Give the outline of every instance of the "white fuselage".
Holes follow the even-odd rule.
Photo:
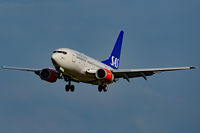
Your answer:
[[[90,83],[94,84],[98,84],[98,83],[95,76],[94,75],[90,75],[89,72],[95,71],[102,68],[103,69],[105,68],[109,70],[113,70],[112,68],[92,58],[87,56],[84,54],[74,50],[66,48],[61,48],[56,50],[55,50],[51,57],[52,59],[53,65],[61,71],[62,71],[63,74],[71,76],[74,79],[80,82]]]

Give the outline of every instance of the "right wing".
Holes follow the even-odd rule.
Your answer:
[[[26,68],[16,67],[15,67],[1,66],[2,69],[10,69],[14,70],[27,71],[36,73],[38,75],[39,74],[41,70],[39,69]]]
[[[9,69],[18,70],[25,71],[29,71],[33,72],[40,71],[39,69],[25,68],[18,67],[14,67],[2,66],[3,69]]]
[[[62,73],[50,68],[39,69],[29,68],[14,67],[6,66],[1,66],[2,69],[7,69],[16,70],[23,71],[34,72],[36,75],[40,76],[41,79],[51,82],[55,82],[58,77],[58,79],[62,79],[62,78],[66,81],[68,81],[69,77],[70,79],[70,80],[75,82],[79,82],[78,80],[74,79],[74,78],[67,75],[62,74]]]

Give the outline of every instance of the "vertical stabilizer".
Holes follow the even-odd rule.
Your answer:
[[[113,68],[114,69],[118,69],[119,67],[119,65],[120,57],[122,44],[124,31],[123,33],[123,31],[121,31],[118,37],[114,47],[110,56],[107,60],[101,62]]]

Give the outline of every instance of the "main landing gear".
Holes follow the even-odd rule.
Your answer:
[[[98,87],[98,91],[101,92],[102,92],[102,90],[105,92],[107,92],[108,88],[107,85],[99,85]]]

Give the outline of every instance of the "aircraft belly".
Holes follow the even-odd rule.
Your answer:
[[[88,75],[80,71],[74,70],[72,70],[64,69],[64,74],[69,75],[74,79],[80,82],[90,83],[94,81],[98,81],[97,80],[95,76]]]

